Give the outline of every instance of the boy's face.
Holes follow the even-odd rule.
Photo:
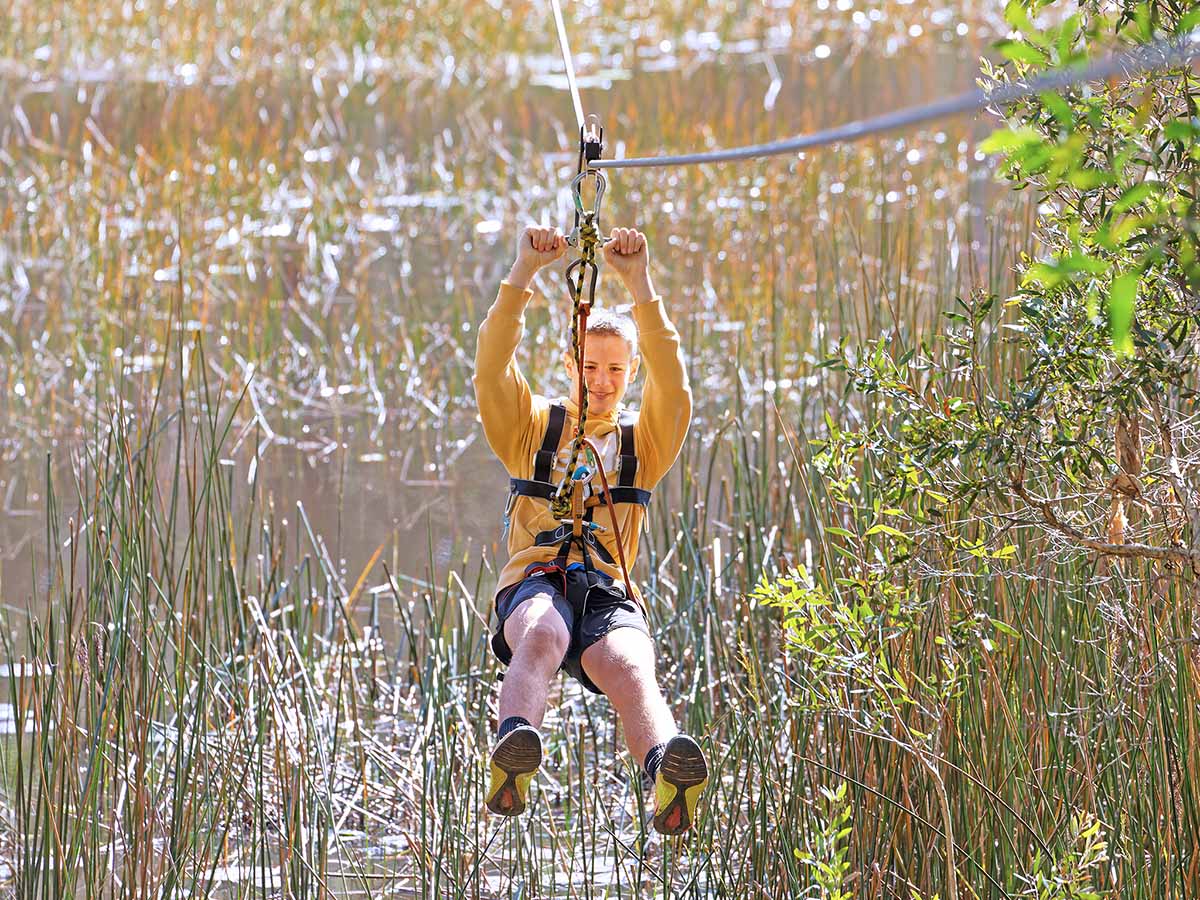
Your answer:
[[[619,336],[610,334],[588,335],[585,346],[584,375],[588,391],[589,411],[597,415],[604,415],[612,411],[622,400],[637,371],[640,358],[632,357],[629,343]],[[564,362],[572,383],[571,398],[577,397],[579,389],[578,375],[572,354],[568,351],[564,356]]]

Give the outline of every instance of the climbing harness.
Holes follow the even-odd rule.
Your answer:
[[[637,416],[633,411],[623,411],[618,418],[618,478],[615,487],[609,484],[600,452],[588,438],[582,440],[595,468],[580,466],[587,472],[578,478],[566,478],[573,490],[582,493],[582,487],[598,474],[602,490],[583,501],[581,516],[576,520],[572,511],[556,528],[540,532],[534,538],[535,545],[560,547],[555,563],[564,570],[572,544],[581,546],[586,568],[590,568],[589,554],[593,553],[605,564],[621,566],[628,593],[632,595],[615,506],[621,504],[631,504],[646,507],[652,497],[651,491],[634,486],[638,465],[635,431]],[[541,445],[535,456],[531,479],[511,478],[505,519],[507,524],[517,498],[522,496],[551,501],[560,486],[551,481],[554,461],[560,451],[567,415],[566,407],[556,402],[549,407],[547,428]],[[613,558],[596,536],[605,529],[593,519],[595,509],[602,504],[608,508],[616,537],[617,559]]]

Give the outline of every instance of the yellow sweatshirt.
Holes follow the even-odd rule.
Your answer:
[[[479,329],[473,381],[486,439],[512,478],[531,479],[535,456],[545,436],[551,403],[560,402],[567,411],[560,448],[568,448],[577,424],[577,404],[568,397],[553,401],[532,392],[514,357],[524,331],[524,310],[533,294],[502,281],[497,298]],[[634,306],[631,314],[637,328],[645,378],[640,413],[633,433],[638,461],[634,486],[651,491],[670,468],[682,447],[691,419],[692,397],[677,331],[668,318],[660,297]],[[550,514],[547,501],[520,495],[512,508],[507,544],[509,559],[499,578],[500,589],[519,581],[530,563],[554,560],[559,547],[534,545],[534,537],[561,524]],[[616,509],[628,567],[634,566],[645,512],[638,504],[617,504]],[[589,413],[584,431],[606,458],[605,445],[614,446],[620,408],[602,417]],[[618,560],[616,539],[607,505],[596,507],[592,518],[604,528],[596,536],[614,560]],[[592,552],[592,563],[621,583],[620,564],[606,564]],[[563,477],[568,454],[563,450],[556,459],[550,481],[557,484]],[[616,486],[617,474],[605,464],[610,486]],[[583,559],[576,545],[570,554],[573,561]],[[599,475],[592,482],[599,491]]]

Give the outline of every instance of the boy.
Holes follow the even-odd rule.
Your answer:
[[[584,486],[590,526],[572,542],[571,521],[561,522],[550,513],[548,498],[564,476],[576,427],[579,370],[570,352],[563,357],[572,385],[571,397],[555,401],[533,394],[514,360],[536,271],[560,258],[568,246],[559,229],[530,226],[521,235],[517,257],[479,331],[473,383],[487,440],[513,479],[507,516],[509,559],[500,576],[495,603],[499,625],[492,639],[493,652],[509,667],[499,696],[499,732],[491,760],[487,807],[496,814],[517,816],[526,808],[527,788],[542,760],[541,727],[550,680],[561,667],[593,692],[606,694],[618,714],[631,753],[655,785],[654,827],[663,834],[679,834],[691,828],[709,770],[697,742],[679,732],[655,679],[653,645],[640,596],[624,596],[615,528],[597,476]],[[603,460],[627,564],[633,568],[648,495],[676,459],[690,424],[692,401],[678,335],[651,283],[645,235],[634,229],[614,228],[602,251],[607,267],[618,275],[634,301],[632,320],[596,308],[589,317],[582,376],[589,392],[585,431]],[[640,416],[622,407],[622,399],[644,359],[647,371]]]

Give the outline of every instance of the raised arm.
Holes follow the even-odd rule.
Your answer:
[[[473,383],[484,431],[489,444],[506,468],[512,471],[518,466],[524,437],[532,417],[532,393],[515,359],[515,352],[524,331],[524,310],[532,295],[530,284],[539,269],[562,256],[567,245],[558,229],[529,226],[523,230],[518,243],[517,256],[478,332]]]
[[[662,299],[654,289],[649,271],[648,248],[643,234],[635,229],[614,228],[604,251],[605,262],[620,278],[634,301],[632,316],[639,332],[639,347],[646,373],[637,432],[638,448],[646,469],[643,474],[648,483],[657,482],[670,468],[682,447],[691,420],[692,396],[679,335],[668,316]]]

